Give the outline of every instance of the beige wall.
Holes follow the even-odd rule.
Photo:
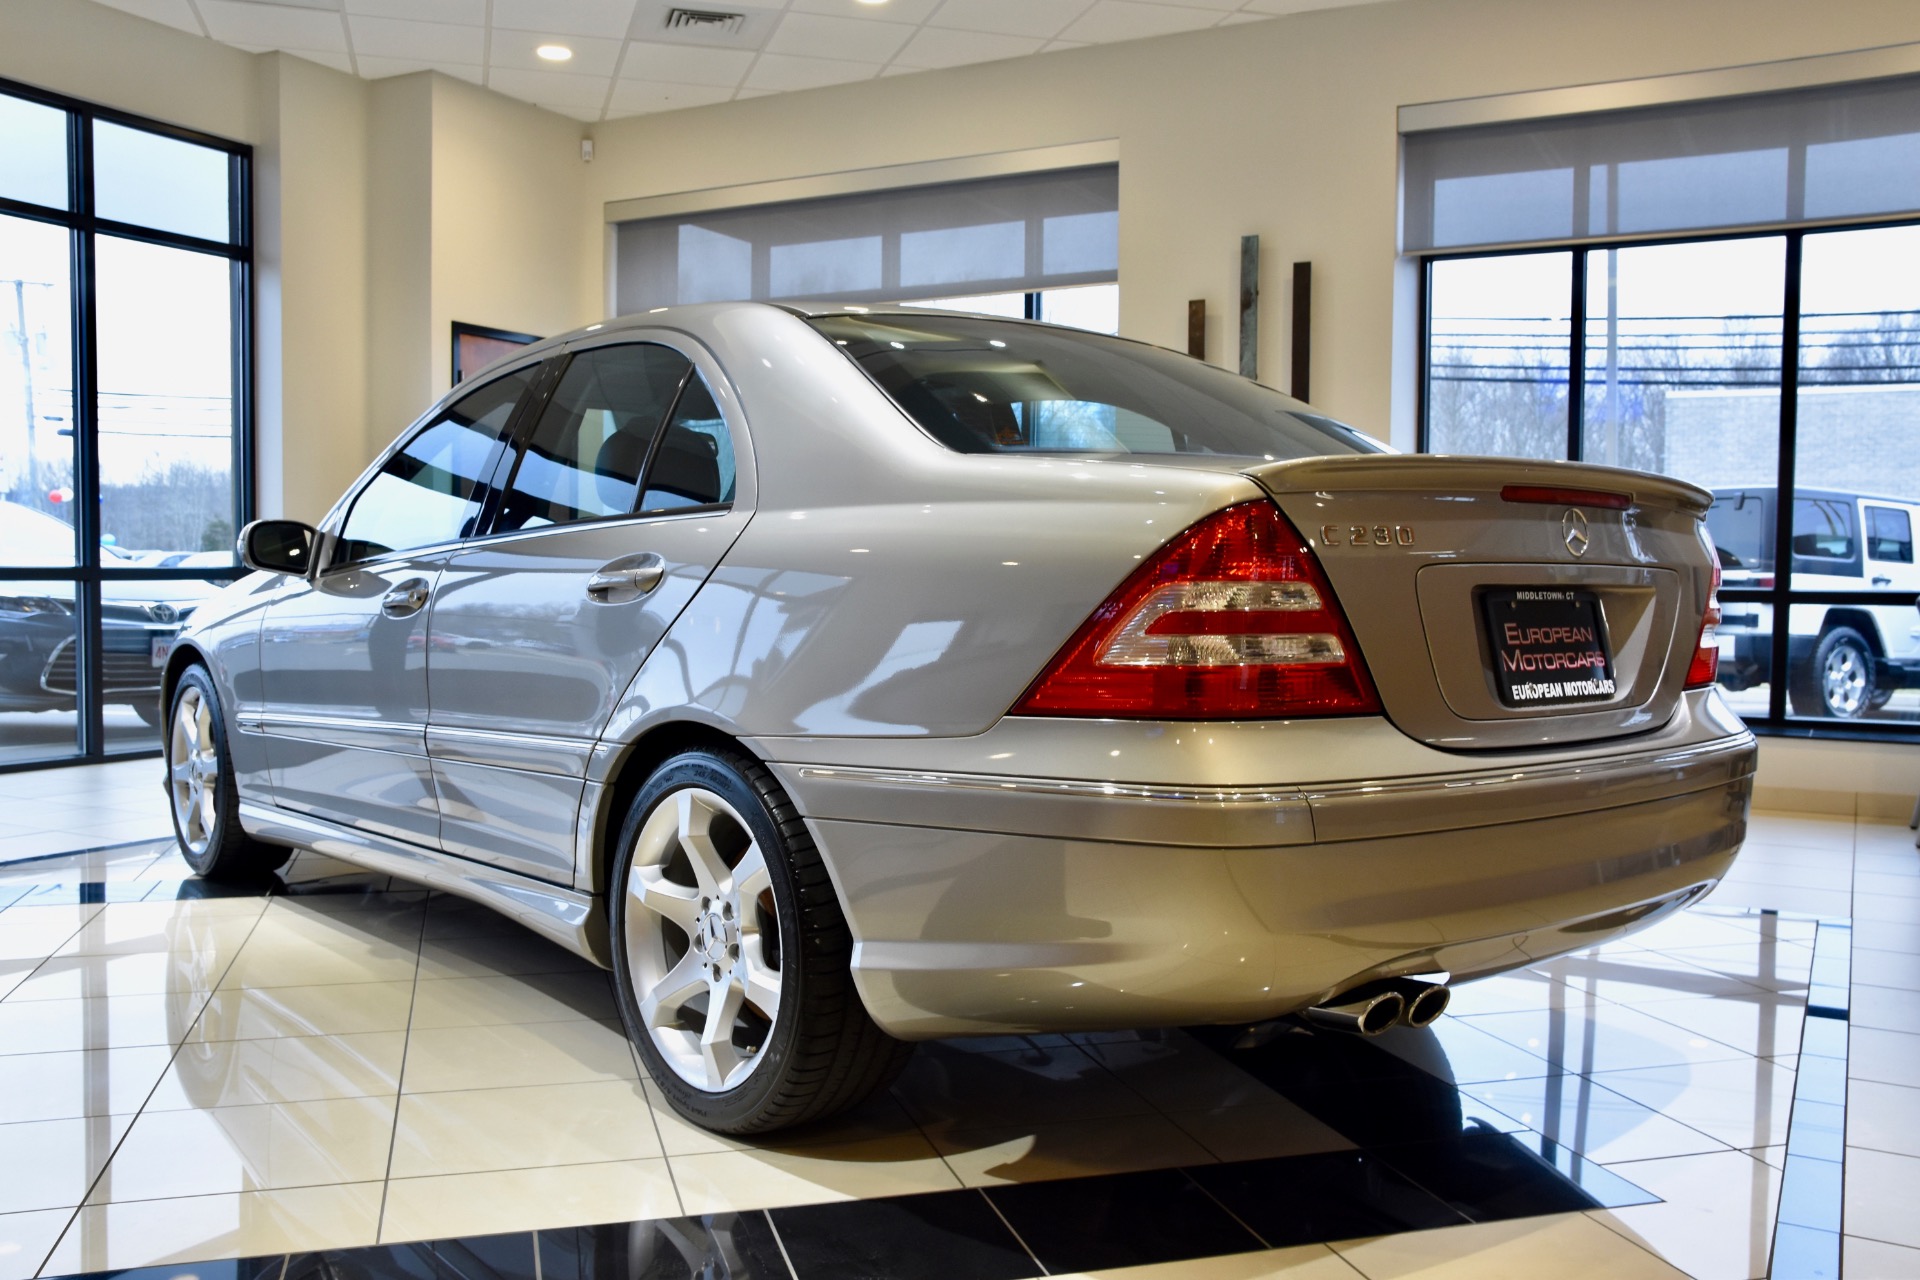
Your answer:
[[[1244,233],[1263,237],[1261,372],[1265,380],[1286,385],[1290,263],[1314,262],[1314,399],[1331,412],[1403,445],[1411,444],[1411,273],[1397,273],[1403,306],[1396,326],[1397,108],[1403,104],[1647,76],[1920,40],[1920,6],[1909,0],[1836,0],[1813,10],[1794,0],[1619,0],[1595,7],[1526,0],[1405,0],[1309,13],[1184,35],[763,98],[599,125],[582,237],[597,235],[605,201],[1093,139],[1120,141],[1122,326],[1128,335],[1184,349],[1187,299],[1208,300],[1210,359],[1230,364],[1237,346],[1238,242]],[[604,305],[604,276],[598,265],[581,279],[582,304]]]

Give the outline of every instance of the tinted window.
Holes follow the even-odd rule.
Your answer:
[[[1796,499],[1795,507],[1792,553],[1797,556],[1833,559],[1851,559],[1855,557],[1853,504],[1850,500],[1827,499]]]
[[[911,417],[948,448],[967,453],[1021,452],[1211,454],[1278,460],[1312,456],[1383,452],[1386,447],[1352,429],[1311,412],[1304,403],[1211,366],[1158,348],[1082,332],[1027,324],[931,314],[924,316],[829,316],[813,320],[814,326],[864,368]]]
[[[1707,517],[1707,524],[1723,569],[1764,572],[1771,569],[1771,527],[1770,504],[1762,494],[1751,492],[1718,493]]]
[[[734,457],[727,428],[705,382],[696,372],[688,381],[650,463],[641,510],[651,512],[729,503],[734,496]]]
[[[1868,505],[1865,509],[1868,528],[1868,555],[1875,560],[1903,563],[1913,563],[1913,545],[1910,513],[1903,509]]]
[[[651,343],[594,349],[575,355],[528,442],[509,485],[496,531],[526,529],[631,513],[653,439],[691,365],[684,355]]]
[[[536,366],[498,378],[464,397],[414,435],[391,456],[355,500],[341,533],[342,543],[333,560],[338,564],[392,551],[432,545],[467,536],[479,507],[480,491],[500,455],[502,437],[515,406],[533,382]]]

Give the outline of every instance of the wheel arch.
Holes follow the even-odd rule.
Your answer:
[[[1886,651],[1877,623],[1872,614],[1864,609],[1841,606],[1829,608],[1823,620],[1820,633],[1822,637],[1837,627],[1847,627],[1859,633],[1866,641],[1875,657],[1886,657]]]
[[[734,753],[759,761],[759,757],[737,737],[716,726],[696,720],[667,720],[652,726],[619,749],[601,785],[596,807],[590,818],[588,849],[589,859],[584,888],[604,897],[611,895],[610,874],[617,851],[615,847],[630,804],[660,764],[681,752],[706,748]]]
[[[175,689],[181,676],[188,666],[197,664],[206,667],[211,676],[214,672],[213,661],[198,645],[190,641],[175,642],[168,657],[163,673],[160,694],[160,702],[163,718],[169,714]]]

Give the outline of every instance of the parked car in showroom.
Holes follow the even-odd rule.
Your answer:
[[[72,568],[75,540],[73,528],[49,514],[0,498],[0,711],[70,710],[76,703],[78,650],[73,588],[70,581],[19,579],[4,581],[6,568]],[[150,724],[160,723],[161,671],[173,640],[211,587],[199,582],[105,580],[102,584],[103,701],[130,705]]]
[[[1900,689],[1920,687],[1920,614],[1913,597],[1920,592],[1920,564],[1916,564],[1914,530],[1920,523],[1920,502],[1808,487],[1794,490],[1790,563],[1795,591],[1886,592],[1886,602],[1792,604],[1788,614],[1788,698],[1797,715],[1857,719],[1885,707]],[[1708,520],[1727,587],[1771,588],[1775,584],[1778,505],[1775,487],[1716,488]],[[1722,685],[1737,692],[1766,682],[1772,669],[1773,604],[1747,601],[1727,606],[1719,628]]]
[[[1038,324],[937,312],[741,304],[694,305],[611,322],[533,345],[448,395],[365,472],[317,526],[260,521],[241,535],[251,574],[203,608],[167,663],[167,779],[184,856],[206,876],[259,872],[301,846],[488,902],[612,970],[629,1033],[672,1106],[718,1131],[761,1132],[834,1113],[885,1083],[915,1039],[973,1034],[1255,1022],[1295,1013],[1367,1033],[1438,1017],[1453,983],[1591,946],[1698,899],[1724,875],[1745,833],[1755,744],[1715,687],[1715,565],[1702,527],[1709,494],[1665,477],[1574,464],[1400,455],[1276,392],[1157,347]]]

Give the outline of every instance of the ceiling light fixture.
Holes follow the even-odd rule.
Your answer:
[[[869,6],[877,6],[886,4],[890,0],[858,0],[858,3]]]
[[[535,51],[538,57],[544,60],[554,62],[564,62],[572,59],[573,53],[569,47],[558,44],[544,44],[537,47]]]

